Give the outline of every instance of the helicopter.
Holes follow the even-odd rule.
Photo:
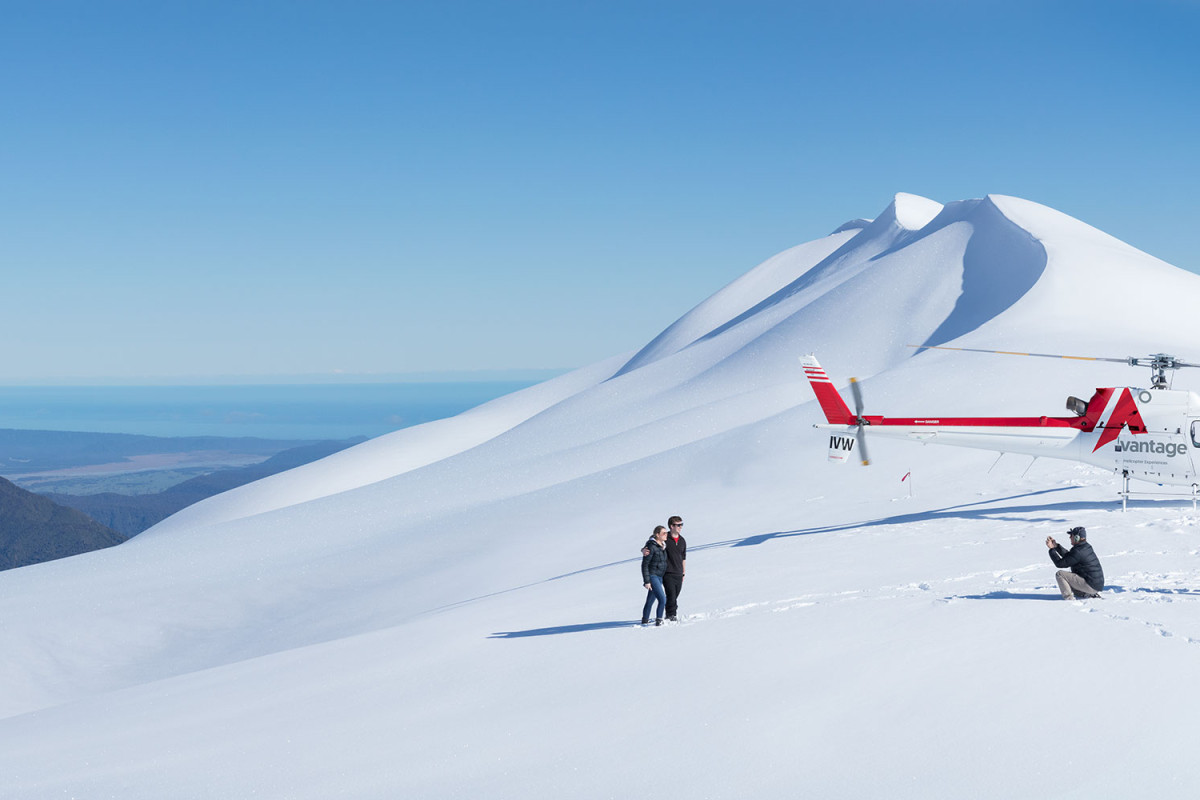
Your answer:
[[[1194,506],[1200,493],[1200,453],[1194,462],[1191,450],[1200,450],[1200,396],[1190,391],[1170,389],[1167,371],[1200,366],[1163,353],[1142,357],[1104,358],[938,346],[909,345],[920,350],[929,349],[1123,363],[1151,369],[1150,388],[1121,387],[1097,388],[1088,401],[1072,396],[1065,401],[1069,415],[1024,417],[939,417],[897,418],[864,414],[863,394],[855,377],[849,384],[855,407],[853,413],[813,354],[799,358],[827,422],[814,427],[831,430],[828,459],[844,464],[856,448],[862,465],[870,465],[866,444],[867,434],[915,441],[1082,462],[1118,473],[1123,481],[1120,493],[1124,507],[1129,496],[1159,494],[1154,492],[1130,492],[1130,479],[1161,485],[1189,487]]]

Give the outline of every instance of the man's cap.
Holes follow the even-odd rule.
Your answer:
[[[1068,537],[1077,537],[1082,539],[1086,539],[1087,534],[1085,528],[1081,526],[1072,528],[1068,532]]]

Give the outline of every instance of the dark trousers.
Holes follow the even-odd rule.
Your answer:
[[[677,599],[682,590],[683,580],[684,576],[680,574],[673,574],[669,573],[663,576],[663,585],[666,596],[666,616],[673,619],[677,614]]]

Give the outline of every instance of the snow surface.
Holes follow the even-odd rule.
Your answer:
[[[1186,687],[1200,664],[1200,517],[1189,501],[1140,502],[1121,513],[1113,476],[1083,465],[873,440],[871,468],[828,465],[819,412],[796,357],[814,351],[837,384],[860,377],[869,412],[892,414],[1060,414],[1064,397],[1105,385],[1144,384],[1147,376],[1118,365],[910,349],[920,343],[1103,356],[1167,353],[1200,358],[1200,280],[1047,207],[1001,195],[946,204],[900,194],[882,214],[776,256],[693,309],[637,353],[611,359],[441,421],[405,430],[200,503],[117,548],[0,574],[0,798],[437,798],[624,797],[662,792],[689,798],[881,797],[958,798],[1180,796],[1200,786],[1188,736],[1200,702]],[[643,599],[637,550],[655,524],[682,514],[691,551],[679,625],[635,627]],[[1085,524],[1110,581],[1103,601],[1059,601],[1043,539]]]

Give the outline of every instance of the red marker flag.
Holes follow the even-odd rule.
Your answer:
[[[911,475],[911,471],[904,474],[906,475],[902,477],[901,482],[903,482]]]

